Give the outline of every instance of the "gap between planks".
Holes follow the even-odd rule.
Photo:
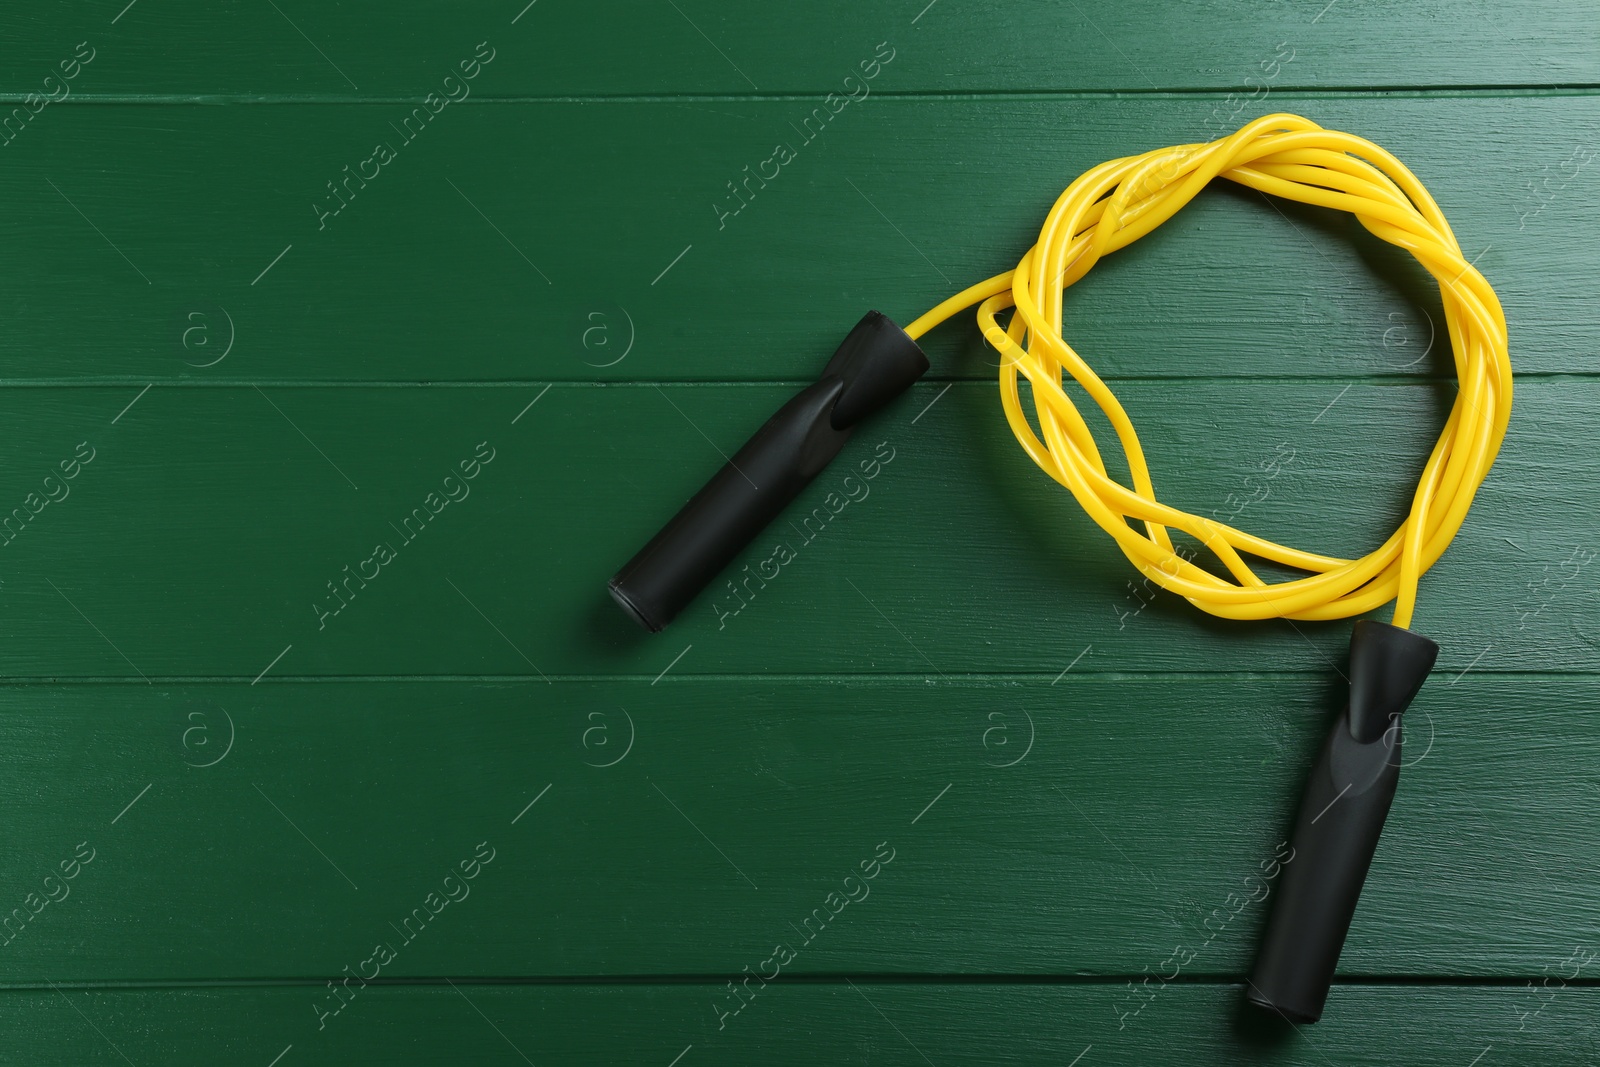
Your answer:
[[[226,106],[396,106],[416,104],[416,98],[397,95],[320,93],[315,95],[269,93],[163,94],[157,93],[80,93],[61,101],[57,106]],[[1367,86],[1287,85],[1273,88],[1274,95],[1293,96],[1300,99],[1401,98],[1465,98],[1590,96],[1600,93],[1600,82],[1534,82],[1509,84]],[[875,90],[874,97],[915,101],[962,101],[974,99],[1013,99],[1021,101],[1086,100],[1115,100],[1133,96],[1156,99],[1220,99],[1253,87],[1247,85],[1150,88],[1131,85],[1119,88],[1093,89],[971,89],[956,91],[936,89]],[[812,101],[824,100],[832,88],[811,90],[729,93],[700,92],[476,95],[460,103],[469,106],[564,104],[638,104],[696,102],[714,103]],[[26,93],[0,92],[0,104],[15,105],[25,103]]]
[[[1010,974],[895,972],[820,972],[784,974],[785,984],[843,985],[853,981],[881,985],[1030,986],[1087,987],[1115,986],[1142,979],[1146,974]],[[509,976],[444,976],[380,977],[365,984],[375,988],[448,987],[452,985],[483,987],[649,986],[721,985],[736,974],[717,974]],[[175,979],[68,980],[0,983],[0,994],[46,992],[53,990],[94,992],[321,987],[340,976],[323,975],[302,977]],[[1530,974],[1472,976],[1454,975],[1405,975],[1339,976],[1332,988],[1411,987],[1525,989]],[[1166,984],[1195,987],[1243,988],[1244,975],[1179,975]],[[1600,988],[1600,978],[1582,977],[1566,981],[1566,988]]]
[[[638,683],[648,686],[657,676],[645,673],[592,675],[524,674],[457,675],[286,675],[261,678],[261,685],[386,684],[458,684],[475,685],[568,684],[572,685]],[[797,684],[888,685],[927,684],[931,679],[927,673],[889,672],[881,673],[735,673],[673,674],[662,680],[683,683],[740,683],[754,681]],[[0,688],[120,686],[252,685],[251,676],[204,675],[152,676],[29,676],[0,677]],[[1072,671],[1072,679],[1183,680],[1253,679],[1322,677],[1329,673],[1325,666],[1301,669],[1245,671],[1147,670]],[[1030,685],[1058,677],[1060,673],[1047,670],[1036,672],[945,672],[935,679],[936,684],[972,683],[977,684],[1012,683]],[[1481,669],[1471,671],[1474,678],[1525,680],[1600,677],[1600,670],[1503,670]]]
[[[208,390],[239,390],[252,388],[297,389],[502,389],[525,390],[539,386],[582,389],[711,388],[804,388],[816,383],[789,378],[699,379],[657,380],[633,379],[602,380],[588,379],[419,380],[411,379],[310,379],[152,380],[147,376],[130,377],[6,379],[6,389],[122,389],[136,386]],[[1244,382],[1267,385],[1358,384],[1389,387],[1458,383],[1454,374],[1400,374],[1303,375],[1215,374],[1142,375],[1109,373],[1099,376],[1106,382],[1165,384],[1185,383],[1235,385]],[[1600,370],[1590,372],[1562,371],[1513,372],[1513,382],[1600,381]],[[995,377],[955,377],[929,374],[916,383],[925,386],[939,383],[992,385]]]

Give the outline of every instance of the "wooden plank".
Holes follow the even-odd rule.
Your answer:
[[[733,679],[494,683],[381,683],[10,686],[0,689],[0,750],[8,754],[0,799],[9,820],[0,983],[255,980],[338,974],[384,941],[398,957],[386,976],[737,975],[788,943],[795,974],[1141,975],[1186,948],[1186,975],[1238,977],[1248,966],[1271,899],[1271,860],[1292,820],[1302,781],[1339,695],[1336,676],[1086,675],[1060,678],[797,680]],[[1568,952],[1600,901],[1590,809],[1547,799],[1583,796],[1600,752],[1600,693],[1590,676],[1470,675],[1427,685],[1408,719],[1408,768],[1341,963],[1344,975],[1533,977]]]
[[[12,447],[0,489],[13,532],[5,545],[0,667],[11,678],[392,675],[630,676],[691,675],[1031,672],[1052,678],[1080,655],[1087,670],[1330,670],[1347,648],[1348,624],[1226,623],[1148,589],[1065,491],[1033,467],[1010,436],[991,384],[922,385],[862,434],[786,515],[663,635],[645,635],[605,595],[607,580],[793,390],[778,386],[374,388],[19,388],[0,393]],[[1138,425],[1163,498],[1303,547],[1349,556],[1377,547],[1402,518],[1450,392],[1442,385],[1320,382],[1125,382],[1119,391]],[[1590,434],[1600,381],[1524,381],[1505,448],[1455,545],[1425,580],[1417,626],[1442,642],[1440,670],[1600,670],[1600,648],[1588,623],[1597,597],[1591,546],[1600,523],[1597,460],[1572,446]],[[71,481],[44,478],[85,448],[94,454]],[[794,558],[759,576],[782,542]]]
[[[1437,3],[1401,8],[1363,4],[1283,5],[1259,0],[1218,5],[1180,17],[1154,0],[1119,5],[1089,0],[1075,6],[1029,0],[995,11],[948,4],[824,1],[767,10],[722,0],[683,3],[533,4],[532,0],[387,6],[368,0],[329,7],[296,0],[271,4],[224,4],[206,18],[183,6],[101,0],[58,18],[17,10],[0,24],[13,52],[4,87],[10,95],[61,91],[42,82],[87,37],[98,54],[70,86],[82,95],[278,98],[416,97],[435,89],[484,38],[507,59],[481,75],[483,96],[669,93],[784,93],[840,89],[883,40],[898,52],[889,83],[901,91],[1235,89],[1254,91],[1271,85],[1388,87],[1569,85],[1600,82],[1594,9],[1579,3]]]
[[[1298,1067],[1381,1067],[1394,1063],[1396,1047],[1417,1067],[1462,1067],[1490,1049],[1485,1061],[1519,1066],[1566,1062],[1593,1051],[1592,1018],[1600,1000],[1594,987],[1572,986],[1540,994],[1522,985],[1392,987],[1335,985],[1324,1021],[1298,1030],[1241,1006],[1239,986],[1171,985],[1123,1030],[1117,1030],[1120,985],[886,984],[867,980],[785,985],[780,977],[719,1032],[713,1012],[719,987],[709,984],[525,987],[470,984],[366,988],[319,1032],[313,1013],[318,987],[5,993],[0,1002],[13,1047],[32,1062],[124,1062],[186,1064],[248,1062],[364,1064],[557,1064],[636,1063],[688,1066],[726,1063],[903,1065],[1020,1063],[1143,1064],[1168,1062],[1175,1047],[1189,1064],[1267,1063]]]
[[[12,206],[0,246],[20,287],[0,343],[0,373],[9,380],[250,382],[320,380],[811,380],[848,328],[871,306],[905,322],[956,290],[1015,264],[1063,187],[1087,167],[1121,154],[1212,137],[1218,97],[870,99],[807,127],[815,101],[535,103],[450,107],[424,124],[406,104],[223,107],[83,105],[48,110],[8,147],[0,190]],[[1107,377],[1446,375],[1452,373],[1437,296],[1418,267],[1341,215],[1283,205],[1221,183],[1157,234],[1105,263],[1070,295],[1068,336]],[[1227,122],[1281,108],[1363,134],[1396,151],[1427,182],[1507,308],[1518,371],[1591,373],[1600,335],[1591,288],[1600,236],[1596,172],[1584,163],[1600,140],[1600,97],[1373,97],[1282,93]],[[928,340],[935,378],[990,379],[995,361],[968,317]],[[778,143],[796,152],[766,187],[751,178]],[[378,141],[397,152],[386,166],[372,162]]]

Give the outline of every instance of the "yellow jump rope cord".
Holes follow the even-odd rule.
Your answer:
[[[1000,394],[1010,427],[1033,462],[1066,488],[1143,574],[1206,612],[1226,618],[1328,620],[1364,613],[1396,599],[1393,625],[1410,628],[1420,576],[1441,556],[1461,524],[1500,447],[1510,413],[1512,385],[1505,318],[1494,290],[1462,253],[1439,207],[1415,176],[1391,154],[1369,141],[1285,113],[1253,120],[1227,139],[1164,148],[1103,163],[1078,177],[1051,208],[1037,242],[1014,268],[943,301],[906,328],[913,340],[973,304],[985,338],[1001,353]],[[1153,232],[1218,175],[1266,194],[1350,212],[1374,235],[1411,253],[1438,281],[1459,382],[1455,404],[1421,475],[1407,520],[1380,548],[1354,561],[1292,549],[1158,502],[1135,427],[1109,388],[1062,337],[1063,290],[1086,275],[1099,259]],[[1132,474],[1132,488],[1110,479],[1091,431],[1061,383],[1064,369],[1099,406],[1114,428]],[[1234,578],[1230,583],[1175,553],[1168,529],[1181,530],[1208,548]],[[1241,552],[1311,572],[1307,577],[1268,585],[1249,568]],[[1041,439],[1023,413],[1017,373],[1028,378]],[[1010,306],[1016,308],[1005,328],[995,316]]]

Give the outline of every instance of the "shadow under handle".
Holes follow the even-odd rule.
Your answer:
[[[1351,640],[1350,703],[1333,724],[1309,778],[1291,839],[1292,853],[1283,866],[1272,911],[1245,996],[1254,1005],[1276,1011],[1298,1024],[1320,1019],[1342,949],[1397,786],[1401,765],[1400,718],[1422,685],[1437,656],[1438,646],[1426,637],[1383,623],[1363,619],[1355,624]]]

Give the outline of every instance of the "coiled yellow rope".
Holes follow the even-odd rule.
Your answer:
[[[1488,281],[1464,258],[1443,214],[1417,178],[1392,154],[1362,138],[1320,127],[1299,115],[1275,114],[1255,120],[1224,140],[1164,148],[1103,163],[1073,181],[1047,215],[1037,243],[1012,270],[970,287],[916,319],[905,331],[914,339],[974,303],[985,338],[1002,354],[999,391],[1010,426],[1032,461],[1066,488],[1144,575],[1211,614],[1236,619],[1334,619],[1364,613],[1395,599],[1394,626],[1410,627],[1419,577],[1440,557],[1459,528],[1502,443],[1511,405],[1512,379],[1504,314]],[[1268,194],[1350,212],[1374,235],[1411,253],[1438,281],[1459,381],[1455,404],[1419,480],[1408,518],[1380,548],[1354,561],[1292,549],[1158,502],[1135,428],[1111,391],[1062,337],[1063,290],[1082,278],[1101,257],[1150,234],[1218,175]],[[1061,385],[1065,369],[1099,406],[1114,428],[1132,474],[1132,489],[1109,477],[1090,429]],[[1219,559],[1235,581],[1212,575],[1175,552],[1168,527],[1193,536]],[[1268,584],[1252,572],[1241,552],[1311,572],[1308,577]],[[1028,377],[1042,442],[1022,412],[1017,373]],[[1013,305],[1016,309],[1004,329],[995,315]],[[1129,520],[1143,521],[1142,534]]]

